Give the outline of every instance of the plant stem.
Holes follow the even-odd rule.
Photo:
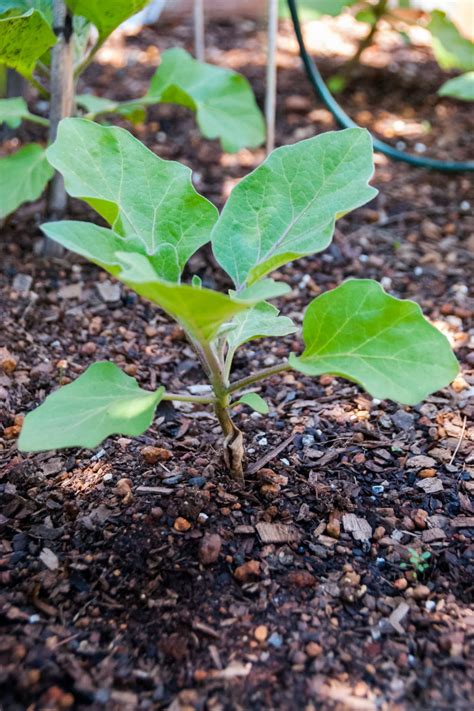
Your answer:
[[[90,65],[99,49],[101,48],[105,40],[103,39],[98,39],[95,45],[91,49],[86,57],[78,64],[74,70],[74,78],[77,79],[87,68]]]
[[[57,43],[52,49],[51,72],[50,126],[49,133],[49,143],[53,142],[56,138],[59,122],[73,113],[74,103],[73,50],[73,41],[72,18],[63,0],[53,0],[53,15],[57,36]],[[53,219],[59,219],[63,217],[67,203],[67,197],[62,176],[56,171],[50,184],[48,195],[48,209],[49,217]],[[43,253],[52,256],[58,256],[59,252],[55,242],[46,240],[43,246]]]
[[[379,22],[385,13],[388,2],[388,0],[379,0],[378,4],[372,9],[375,17],[375,21],[371,26],[369,31],[365,37],[360,42],[356,52],[350,60],[345,65],[344,70],[349,75],[354,67],[358,62],[362,54],[372,43],[373,38],[378,29]]]
[[[172,401],[187,402],[195,404],[213,404],[216,402],[216,398],[212,396],[200,396],[184,395],[169,393],[165,393],[162,398],[162,400],[167,401]]]
[[[45,98],[49,98],[49,94],[46,88],[36,79],[32,76],[28,77],[28,81],[37,89],[41,97]]]
[[[50,123],[48,119],[38,116],[34,114],[30,114],[27,118],[26,120],[30,122],[34,123],[47,127],[51,124]]]
[[[233,382],[227,387],[227,393],[230,394],[269,377],[291,369],[291,367],[288,361],[283,361],[285,362],[258,371],[254,374]]]

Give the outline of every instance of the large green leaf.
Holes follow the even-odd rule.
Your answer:
[[[378,193],[367,184],[373,172],[371,137],[367,131],[356,128],[335,132],[328,132],[296,144],[276,149],[259,167],[243,179],[233,190],[212,233],[213,250],[217,260],[232,278],[238,289],[253,283],[283,264],[296,258],[323,250],[331,243],[336,217],[366,203]]]
[[[439,96],[446,96],[456,98],[465,101],[474,101],[474,71],[471,71],[454,78],[444,83],[438,91]]]
[[[99,33],[99,41],[103,41],[124,21],[144,8],[151,0],[66,0],[66,3],[74,15],[80,15],[95,25]]]
[[[48,125],[49,122],[45,119],[29,112],[26,102],[22,97],[12,97],[14,98],[0,99],[0,126],[4,123],[11,128],[16,128],[21,124],[22,120],[27,120],[44,125]]]
[[[7,16],[0,20],[0,63],[12,68],[27,78],[31,77],[37,61],[48,49],[56,43],[56,36],[42,13],[36,10],[32,9],[21,15]]]
[[[51,26],[53,17],[53,8],[52,10],[53,0],[0,0],[0,15],[7,13],[11,15],[15,14],[20,15],[32,9],[40,11]]]
[[[135,244],[108,229],[84,222],[64,221],[41,225],[46,236],[104,268],[142,296],[157,304],[198,340],[202,342],[213,338],[222,324],[231,321],[236,314],[250,308],[256,302],[238,300],[208,289],[162,281],[157,272],[166,258],[166,254],[150,257],[136,252]]]
[[[467,38],[462,36],[452,21],[447,17],[445,13],[437,10],[432,12],[431,18],[428,28],[432,35],[432,42],[433,52],[439,65],[444,69],[449,69],[456,68],[468,71],[474,70],[474,43]]]
[[[301,357],[290,355],[290,364],[296,369],[309,375],[332,374],[357,382],[373,396],[381,399],[388,398],[409,405],[417,404],[428,395],[450,383],[458,371],[458,365],[446,338],[426,320],[416,302],[398,300],[386,294],[378,283],[371,280],[349,280],[337,288],[314,299],[306,310],[303,325],[303,335],[306,347]]]
[[[126,237],[136,244],[136,250],[150,256],[165,255],[161,269],[157,267],[159,277],[170,281],[176,280],[190,256],[207,241],[218,214],[216,208],[192,187],[190,169],[176,162],[163,160],[154,154],[128,132],[118,127],[103,127],[86,119],[64,119],[60,124],[57,139],[47,152],[49,162],[63,174],[67,191],[73,196],[82,198],[101,214],[119,235]]]
[[[136,436],[142,434],[151,424],[155,409],[163,396],[164,387],[153,392],[141,389],[133,378],[127,375],[111,362],[98,362],[91,366],[74,382],[59,389],[47,397],[42,405],[27,415],[24,421],[18,444],[20,451],[42,451],[76,446],[88,448],[94,448],[107,437],[113,434]]]
[[[47,161],[44,148],[37,144],[29,144],[13,154],[0,159],[0,220],[14,211],[22,204],[39,198],[52,176],[54,171]]]
[[[201,342],[212,340],[223,323],[229,322],[236,314],[247,309],[252,305],[206,288],[198,288],[186,285],[169,283],[158,280],[156,274],[149,260],[144,255],[119,252],[116,256],[121,260],[122,270],[117,276],[142,296],[157,304],[172,317],[182,324],[183,328],[197,340]]]
[[[270,304],[264,302],[258,304],[242,313],[238,314],[233,320],[234,328],[230,330],[227,336],[228,349],[233,352],[241,345],[255,338],[284,336],[296,332],[297,328],[291,319],[285,316],[280,316],[277,308]]]
[[[182,105],[195,111],[197,122],[202,133],[208,139],[220,138],[223,151],[234,152],[243,147],[257,147],[264,141],[264,121],[248,82],[242,75],[230,70],[197,61],[183,49],[175,48],[163,52],[161,64],[152,78],[149,89],[143,100],[147,103],[165,102]]]

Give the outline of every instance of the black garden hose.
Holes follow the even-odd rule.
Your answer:
[[[332,113],[338,124],[344,128],[352,128],[358,126],[340,106],[329,91],[314,61],[308,54],[302,34],[297,5],[297,0],[286,0],[290,11],[294,29],[298,42],[301,56],[307,76],[316,94],[323,102],[328,109]],[[397,149],[373,136],[373,145],[375,150],[395,160],[402,161],[414,166],[448,172],[474,171],[474,161],[457,162],[453,161],[447,161],[412,155],[406,152]]]

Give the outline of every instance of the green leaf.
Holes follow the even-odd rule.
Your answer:
[[[0,63],[14,69],[28,79],[32,76],[35,65],[39,58],[52,46],[56,43],[56,37],[47,21],[41,12],[33,9],[21,15],[10,16],[0,19]]]
[[[367,184],[373,173],[372,146],[370,135],[366,130],[356,128],[335,132],[328,132],[292,145],[276,149],[258,168],[241,180],[232,192],[213,231],[211,238],[216,259],[233,280],[239,290],[257,281],[290,260],[324,250],[331,241],[336,218],[372,199],[378,192]]]
[[[42,405],[26,416],[20,435],[18,446],[21,451],[41,451],[71,447],[94,448],[108,436],[114,434],[133,436],[140,435],[151,425],[155,409],[164,394],[164,387],[153,392],[141,389],[135,380],[124,373],[111,362],[98,362],[91,366],[73,383],[60,388],[48,397]]]
[[[52,8],[53,0],[0,0],[0,16],[8,12],[11,15],[21,15],[32,9],[40,11],[51,26],[53,18],[53,10]]]
[[[358,0],[311,0],[311,9],[322,15],[329,15],[334,17],[340,14],[345,8],[355,4]]]
[[[471,71],[454,78],[444,83],[438,91],[438,95],[451,97],[465,101],[474,101],[474,71]]]
[[[26,103],[24,99],[20,97],[13,97],[15,98],[0,99],[0,126],[4,123],[9,127],[13,129],[18,127],[21,123],[23,119],[29,115],[29,111]]]
[[[235,351],[238,347],[247,342],[256,338],[284,336],[296,332],[297,328],[291,319],[285,316],[280,316],[277,308],[270,304],[264,302],[256,305],[237,315],[233,320],[234,328],[227,334],[227,342],[230,351]]]
[[[119,102],[89,94],[76,96],[76,103],[82,107],[87,111],[87,118],[96,121],[98,117],[111,114],[117,114],[122,116],[135,125],[143,123],[146,117],[146,110],[144,106],[136,102]]]
[[[197,123],[203,135],[209,139],[220,138],[223,151],[234,152],[243,147],[257,147],[263,142],[265,134],[263,116],[258,108],[251,88],[247,80],[241,75],[233,71],[194,60],[184,49],[174,48],[163,52],[161,64],[152,78],[148,92],[142,100],[148,103],[165,102],[184,106],[196,112]]]
[[[112,226],[114,231],[134,243],[138,252],[157,257],[158,276],[169,281],[177,280],[187,261],[194,252],[207,241],[218,214],[215,206],[197,193],[192,185],[190,169],[176,162],[161,159],[125,130],[117,127],[105,127],[84,119],[64,119],[60,124],[57,139],[47,151],[48,161],[64,175],[66,189],[71,196],[83,198]]]
[[[200,342],[212,340],[222,324],[231,320],[236,314],[249,308],[249,304],[235,300],[221,293],[205,288],[198,289],[190,285],[167,283],[159,280],[149,260],[144,255],[121,252],[117,252],[117,256],[122,262],[122,271],[116,276],[132,288],[140,295],[159,305],[168,314],[182,325],[184,329]]]
[[[73,14],[82,16],[95,25],[99,34],[99,41],[102,42],[124,21],[144,8],[151,0],[66,0],[67,5]]]
[[[269,410],[268,404],[266,402],[261,396],[253,392],[242,395],[239,400],[232,405],[243,404],[248,406],[255,411],[261,414],[268,414]]]
[[[435,57],[440,66],[444,69],[458,68],[466,71],[470,71],[474,70],[474,43],[460,34],[456,26],[443,12],[435,10],[431,15],[431,20],[428,27],[432,35],[432,46]]]
[[[15,211],[24,202],[33,201],[40,197],[47,184],[52,177],[54,172],[47,160],[43,147],[37,144],[29,144],[13,154],[0,159],[0,220]]]
[[[290,355],[290,364],[297,370],[310,375],[330,374],[343,377],[358,383],[374,397],[382,399],[387,398],[409,405],[415,405],[432,393],[449,384],[458,372],[458,364],[446,338],[425,319],[418,305],[410,301],[403,301],[387,295],[379,284],[371,280],[349,280],[337,288],[313,300],[306,311],[303,324],[303,335],[306,347],[301,357]]]
[[[266,300],[279,297],[290,292],[291,288],[286,282],[273,280],[269,278],[270,279],[265,279],[250,286],[237,293],[237,292],[231,290],[230,293],[232,296],[241,300]]]

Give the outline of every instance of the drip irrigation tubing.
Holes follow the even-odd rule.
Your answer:
[[[308,53],[302,33],[297,4],[297,0],[287,0],[295,33],[299,45],[300,55],[304,65],[307,77],[315,92],[332,114],[339,125],[344,128],[353,128],[358,126],[342,108],[332,95],[323,79],[315,62]],[[474,161],[466,161],[462,162],[448,161],[413,155],[398,149],[372,135],[374,149],[390,158],[407,163],[413,166],[446,172],[474,171]]]

